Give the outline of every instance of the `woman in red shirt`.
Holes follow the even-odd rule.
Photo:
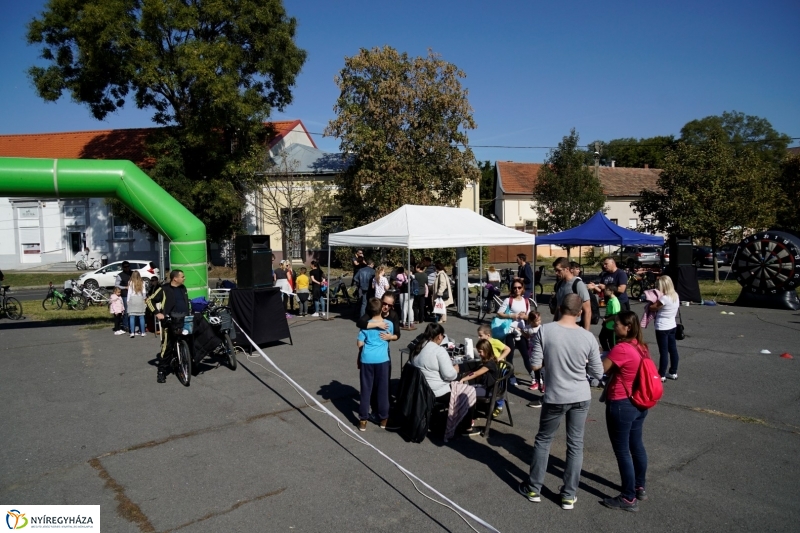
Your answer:
[[[648,461],[642,438],[644,421],[648,413],[647,409],[641,410],[630,401],[634,380],[637,374],[642,357],[650,357],[647,346],[643,341],[639,318],[632,311],[623,311],[615,317],[615,331],[618,343],[608,354],[603,363],[605,373],[612,375],[606,392],[606,419],[607,429],[620,471],[622,491],[620,495],[613,498],[605,498],[602,503],[609,508],[628,511],[638,511],[638,501],[647,499],[645,488],[645,480]]]

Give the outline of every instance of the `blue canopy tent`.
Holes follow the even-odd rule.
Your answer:
[[[646,234],[627,229],[611,222],[602,212],[598,210],[588,221],[581,225],[559,233],[537,237],[536,241],[537,245],[548,244],[568,246],[627,245],[645,245],[656,246],[664,244],[664,238]]]
[[[598,210],[588,221],[581,225],[562,232],[544,236],[537,236],[536,245],[546,244],[566,246],[631,245],[642,245],[659,246],[664,244],[664,238],[657,236],[641,233],[624,228],[610,221],[602,212]],[[536,267],[536,259],[534,255],[534,271]]]

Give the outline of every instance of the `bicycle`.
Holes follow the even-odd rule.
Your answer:
[[[82,295],[86,298],[88,305],[108,305],[109,303],[108,293],[101,289],[96,289],[82,285],[74,285],[78,293]]]
[[[500,291],[491,284],[487,282],[482,289],[482,299],[478,308],[478,320],[482,322],[488,313],[496,313],[502,304],[502,300],[500,298]]]
[[[22,305],[15,297],[6,296],[10,286],[2,286],[0,289],[0,313],[4,313],[10,320],[20,320],[22,317]]]
[[[629,279],[628,290],[630,297],[639,300],[644,291],[656,288],[656,283],[657,275],[651,271],[646,271],[640,274],[635,271],[629,271],[628,274]]]
[[[222,343],[214,350],[213,354],[219,356],[223,356],[227,358],[229,368],[234,371],[237,369],[237,362],[236,351],[230,335],[233,330],[233,325],[230,308],[223,305],[215,305],[212,301],[206,310],[205,315],[211,325],[216,327],[217,333],[222,339]]]
[[[81,258],[76,261],[76,268],[79,270],[94,270],[100,268],[102,265],[100,258]]]
[[[169,327],[169,333],[174,339],[174,352],[170,363],[174,372],[180,383],[187,387],[190,386],[192,371],[192,358],[189,346],[185,339],[189,334],[188,330],[184,335],[186,320],[193,320],[193,316],[180,313],[176,313],[165,317],[166,327]]]
[[[71,288],[64,289],[64,294],[55,289],[52,282],[49,282],[49,292],[42,303],[43,310],[50,310],[61,309],[65,302],[69,310],[85,310],[88,305],[86,297],[79,293],[76,295]]]

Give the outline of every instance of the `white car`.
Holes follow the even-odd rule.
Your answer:
[[[78,284],[86,287],[95,289],[99,287],[113,287],[115,284],[115,278],[121,272],[123,260],[109,264],[96,270],[82,274],[78,280]],[[152,261],[144,260],[139,260],[132,259],[127,260],[130,264],[132,271],[138,271],[144,280],[148,280],[153,276],[159,276],[159,270]]]

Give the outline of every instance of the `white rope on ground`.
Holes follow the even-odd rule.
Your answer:
[[[394,465],[405,475],[420,494],[428,499],[453,511],[474,531],[479,532],[461,513],[466,515],[490,531],[500,533],[500,531],[487,522],[457,504],[410,471],[405,468],[361,436],[347,424],[341,420],[274,363],[261,348],[256,345],[234,320],[232,320],[239,330],[247,339],[251,345],[267,363],[274,367],[277,373],[270,370],[252,359],[259,357],[247,355],[248,362],[254,363],[287,382],[303,399],[307,406],[315,411],[326,414],[335,420],[340,430],[346,435],[354,440],[371,448]],[[414,479],[418,481],[428,489],[452,505],[445,504],[423,493],[417,486]],[[306,398],[310,398],[319,408],[309,404]],[[348,435],[346,430],[353,435]]]

